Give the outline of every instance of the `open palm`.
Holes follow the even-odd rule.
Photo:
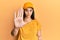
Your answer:
[[[14,21],[15,27],[22,27],[23,24],[24,26],[23,15],[23,11],[22,7],[19,11],[18,9],[18,14],[17,16],[15,11],[14,16]]]

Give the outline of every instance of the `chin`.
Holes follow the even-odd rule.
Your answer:
[[[27,15],[25,16],[30,17],[32,15]]]
[[[27,15],[27,17],[32,17],[29,15]]]

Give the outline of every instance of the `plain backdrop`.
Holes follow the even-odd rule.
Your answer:
[[[14,27],[14,20],[13,22],[14,16],[14,12],[16,11],[17,12],[19,8],[23,7],[23,4],[26,2],[32,2],[34,5],[35,15],[36,19],[40,22],[41,25],[42,37],[43,40],[60,40],[60,0],[0,0],[0,40],[16,40],[16,37],[15,37],[11,35],[11,32]]]

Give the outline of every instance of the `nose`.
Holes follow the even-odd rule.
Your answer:
[[[28,11],[28,14],[30,14],[30,11]]]

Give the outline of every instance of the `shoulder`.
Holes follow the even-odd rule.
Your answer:
[[[36,19],[33,20],[34,23],[38,23],[38,20]]]
[[[40,20],[39,22],[36,18],[35,20],[32,21],[38,25],[41,25]]]

